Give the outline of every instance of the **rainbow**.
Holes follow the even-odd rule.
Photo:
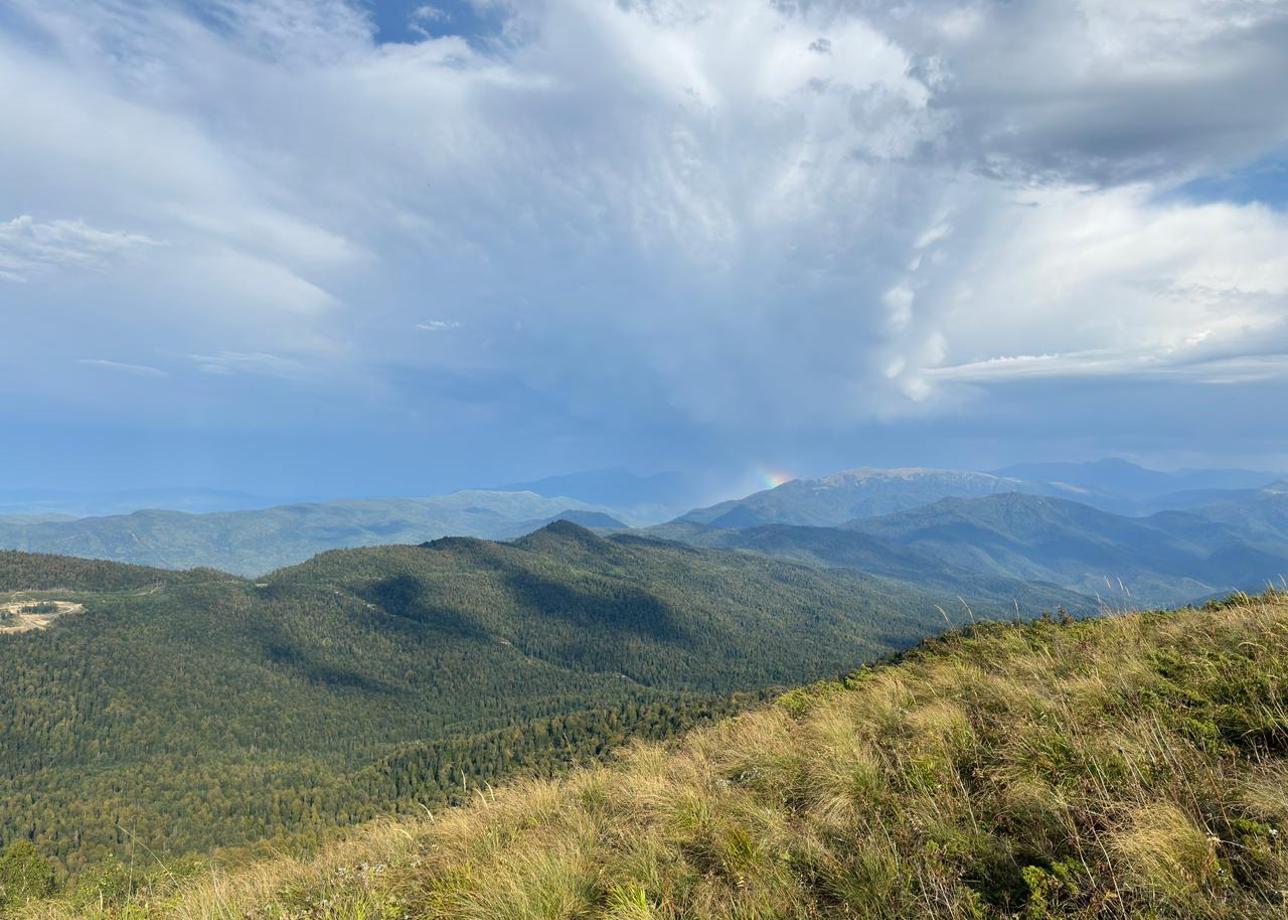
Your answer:
[[[758,469],[758,475],[765,487],[771,489],[782,485],[796,478],[794,475],[781,469],[777,469],[766,467],[762,467]]]

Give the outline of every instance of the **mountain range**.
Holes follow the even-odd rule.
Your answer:
[[[732,528],[728,511],[716,524],[698,524],[690,516],[643,532],[692,544],[756,552],[822,565],[856,569],[947,591],[988,595],[993,588],[1022,597],[1020,586],[1058,588],[1079,594],[1083,601],[1120,607],[1140,604],[1168,606],[1238,590],[1260,590],[1288,575],[1288,486],[1275,484],[1263,489],[1228,492],[1219,504],[1135,518],[1114,514],[1066,499],[1012,492],[973,498],[947,498],[891,514],[856,518],[828,528],[773,523]],[[805,496],[803,516],[816,512],[818,492],[796,489],[777,499],[774,512],[790,519],[796,511],[789,502],[795,494]]]
[[[1148,469],[1117,457],[1090,462],[1056,462],[1015,464],[993,471],[996,475],[1011,478],[1061,484],[1095,493],[1144,502],[1155,501],[1173,493],[1256,489],[1282,478],[1283,474],[1226,468],[1163,471]]]
[[[651,523],[668,519],[681,513],[701,500],[704,489],[697,477],[674,471],[642,475],[618,468],[563,474],[496,487],[502,491],[525,491],[552,498],[567,497],[614,510],[630,517]]]
[[[256,509],[283,502],[240,491],[199,488],[158,488],[89,492],[28,488],[24,489],[0,489],[0,516],[30,516],[79,517],[121,514],[143,509],[163,509],[200,513]]]
[[[639,534],[701,546],[753,551],[817,565],[846,568],[921,585],[940,595],[1033,606],[1085,607],[1101,601],[1174,604],[1236,588],[1257,588],[1288,571],[1282,484],[1262,483],[1269,474],[1238,470],[1161,472],[1110,459],[1092,464],[1035,464],[999,471],[1062,481],[967,471],[921,469],[859,469],[790,482],[741,498],[685,512],[667,523],[640,528]],[[672,501],[692,488],[692,481],[676,473],[646,477],[610,469],[517,484],[555,494],[505,490],[475,490],[434,497],[310,503],[202,514],[157,509],[88,519],[0,517],[0,546],[173,568],[205,566],[252,577],[335,548],[410,543],[454,535],[511,540],[561,518],[601,532],[621,531],[650,518],[633,516],[650,501]]]
[[[815,479],[799,479],[738,499],[691,511],[681,516],[678,521],[718,527],[739,529],[768,524],[786,524],[810,526],[838,526],[858,517],[868,517],[910,509],[947,497],[975,497],[1008,492],[1031,492],[1035,494],[1076,494],[1076,489],[998,476],[980,472],[915,468],[887,469],[861,468],[836,473]]]
[[[560,516],[595,527],[621,528],[627,526],[596,506],[568,497],[548,498],[530,492],[464,491],[444,496],[293,504],[264,509],[198,514],[165,510],[142,510],[130,514],[67,520],[0,519],[0,547],[28,551],[70,555],[177,569],[202,566],[244,575],[254,575],[299,562],[328,549],[414,542],[454,535],[507,539],[527,534]]]

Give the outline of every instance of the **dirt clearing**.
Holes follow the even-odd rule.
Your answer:
[[[0,635],[45,629],[55,620],[64,615],[83,612],[85,605],[78,603],[37,599],[29,599],[0,604]]]

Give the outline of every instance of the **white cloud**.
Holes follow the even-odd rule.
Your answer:
[[[1288,144],[1288,4],[1281,2],[1043,2],[809,3],[547,0],[514,5],[503,33],[474,44],[454,35],[380,47],[362,6],[333,0],[221,0],[200,20],[171,4],[13,0],[22,28],[0,36],[0,114],[8,128],[0,156],[0,206],[11,214],[84,215],[87,222],[0,223],[0,276],[14,281],[68,266],[93,265],[113,292],[114,322],[165,353],[188,355],[206,373],[282,376],[319,386],[364,378],[383,405],[416,411],[428,389],[466,380],[498,401],[525,398],[582,426],[635,415],[719,430],[838,429],[859,421],[957,406],[955,387],[1048,377],[1175,375],[1225,382],[1272,368],[1285,346],[1288,232],[1282,213],[1257,205],[1193,205],[1161,194],[1204,171],[1235,169]],[[427,290],[458,319],[421,319]],[[112,260],[128,249],[139,259],[129,273]],[[409,336],[464,326],[470,336]],[[103,310],[92,297],[64,309]]]
[[[83,358],[76,360],[79,364],[133,376],[148,377],[164,377],[169,376],[166,371],[147,365],[127,363],[104,359],[95,359]]]
[[[0,280],[19,282],[65,269],[101,268],[114,256],[137,247],[157,244],[144,235],[118,231],[106,231],[97,229],[80,220],[61,219],[41,222],[26,214],[0,224]]]
[[[1094,192],[1062,189],[1029,192],[1009,205],[986,201],[987,216],[979,215],[973,245],[925,279],[937,308],[933,328],[949,342],[944,367],[928,375],[939,380],[993,380],[1051,376],[1155,375],[1170,371],[1201,377],[1207,363],[1288,353],[1288,263],[1279,254],[1288,251],[1288,216],[1256,204],[1160,205],[1151,200],[1149,188],[1135,186]]]
[[[431,4],[422,4],[411,11],[408,18],[409,27],[415,32],[425,38],[432,37],[430,26],[434,24],[443,24],[449,22],[451,18],[444,10]]]
[[[296,379],[305,375],[304,366],[297,360],[267,353],[246,353],[222,351],[213,355],[194,354],[189,357],[203,373],[225,376],[238,375],[248,375],[274,377],[285,379]]]

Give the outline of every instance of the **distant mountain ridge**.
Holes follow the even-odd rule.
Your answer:
[[[496,487],[502,491],[527,491],[549,497],[568,496],[603,507],[631,513],[634,518],[649,522],[665,520],[701,500],[702,490],[694,477],[674,471],[642,475],[618,468],[563,474]]]
[[[1162,512],[1144,517],[1127,517],[1057,497],[1012,492],[962,499],[955,497],[876,517],[859,517],[837,528],[764,524],[741,529],[682,520],[640,532],[692,544],[747,551],[911,581],[927,589],[951,590],[969,597],[1005,597],[1077,608],[1077,600],[1059,599],[1058,589],[1094,603],[1170,606],[1237,590],[1257,591],[1288,578],[1288,486],[1278,482],[1262,490],[1227,492],[1224,502],[1182,512]]]
[[[1192,512],[1165,512],[1146,518],[1124,517],[1053,497],[1012,494],[979,499],[949,499],[894,515],[851,522],[848,528],[932,553],[946,563],[1023,580],[1041,579],[1087,594],[1113,597],[1116,603],[1124,602],[1119,584],[1137,604],[1172,605],[1238,589],[1260,590],[1288,570],[1288,532],[1276,532],[1271,540],[1257,542],[1247,526],[1235,526],[1205,514],[1203,508]]]
[[[1288,483],[1278,481],[1260,489],[1215,491],[1201,494],[1217,500],[1181,511],[1169,510],[1142,517],[1117,514],[1062,497],[1011,491],[962,497],[953,495],[881,515],[869,514],[883,503],[902,504],[941,490],[979,491],[1015,481],[948,477],[910,470],[906,478],[860,472],[787,484],[745,500],[684,516],[668,524],[644,529],[643,533],[698,545],[743,550],[903,579],[925,587],[987,597],[1010,596],[1050,604],[1061,590],[1094,602],[1173,605],[1237,590],[1259,590],[1288,576]],[[762,522],[767,518],[831,521],[857,509],[854,519],[827,526]],[[853,482],[879,484],[874,493],[848,490]],[[895,488],[909,480],[917,487],[909,492]],[[1054,601],[1076,608],[1076,601]]]
[[[1243,489],[1200,488],[1139,498],[1148,492],[1188,484],[1235,483],[1266,475],[1237,470],[1158,472],[1118,460],[1091,464],[1051,464],[1009,469],[1045,475],[1066,475],[1082,484],[1043,482],[962,470],[858,468],[812,479],[800,479],[738,499],[688,511],[668,523],[649,526],[648,535],[744,550],[754,541],[802,561],[859,568],[857,559],[869,558],[873,573],[907,579],[910,565],[889,539],[880,560],[869,550],[844,545],[844,538],[768,532],[723,538],[700,533],[701,529],[749,531],[766,526],[844,528],[853,521],[912,511],[945,499],[974,499],[1012,493],[1069,500],[1110,513],[1140,519],[1165,512],[1183,512],[1225,525],[1233,540],[1259,552],[1257,566],[1278,554],[1282,520],[1274,489],[1288,490],[1282,483]],[[633,510],[593,503],[580,497],[505,490],[469,490],[442,496],[292,504],[244,511],[197,514],[161,510],[69,520],[54,515],[0,516],[0,547],[57,553],[176,568],[208,566],[250,576],[295,563],[328,549],[396,543],[416,543],[452,535],[512,540],[561,518],[607,533],[641,523],[663,510],[658,506],[635,505]],[[691,481],[677,473],[642,476],[610,469],[534,482],[549,493],[566,484],[583,495],[616,496],[621,500],[672,498]],[[939,588],[961,580],[970,567],[944,568],[957,551],[922,556],[920,579]],[[1194,526],[1185,516],[1154,518],[1151,530]],[[987,577],[1047,579],[1045,570],[1027,576],[983,566]]]
[[[1110,459],[1088,463],[1051,463],[1015,465],[991,472],[924,468],[857,468],[815,478],[799,479],[740,498],[689,511],[675,520],[721,527],[744,528],[769,524],[816,526],[840,526],[850,519],[878,516],[916,508],[946,498],[970,498],[1010,492],[1063,498],[1122,515],[1141,516],[1164,510],[1182,510],[1230,500],[1263,489],[1283,476],[1240,469],[1154,471],[1122,460]]]
[[[967,605],[997,617],[1013,610],[1021,614],[1064,609],[1078,613],[1093,613],[1099,608],[1094,596],[1082,594],[1044,579],[1021,580],[986,568],[961,566],[945,560],[930,551],[878,536],[841,528],[775,524],[742,529],[716,527],[685,522],[676,522],[640,531],[642,535],[683,542],[691,545],[750,552],[822,567],[854,570],[914,585],[947,606]]]
[[[1261,488],[1284,475],[1243,469],[1184,469],[1173,471],[1152,470],[1116,457],[1085,463],[1063,462],[1015,464],[993,471],[999,476],[1063,484],[1137,501],[1148,501],[1173,493],[1256,489]]]
[[[920,468],[879,469],[875,468],[857,468],[813,479],[800,479],[738,499],[683,514],[678,520],[717,527],[742,528],[770,524],[817,526],[837,526],[859,517],[870,517],[909,509],[948,497],[974,497],[1002,492],[1031,492],[1035,494],[1077,495],[1078,489],[1003,477],[982,472]]]
[[[512,526],[516,536],[520,537],[560,522],[574,524],[595,532],[612,532],[630,530],[630,526],[612,515],[602,511],[569,509],[552,516],[534,521],[523,521]]]
[[[202,513],[259,509],[284,502],[241,491],[177,487],[171,488],[136,489],[110,492],[82,492],[66,490],[31,489],[0,489],[0,516],[29,516],[62,515],[78,517],[126,514],[145,509],[169,510]]]
[[[583,519],[605,527],[622,524],[599,507],[567,497],[548,498],[531,493],[470,490],[435,497],[306,503],[246,511],[198,514],[170,511],[141,511],[126,515],[59,521],[27,522],[0,519],[0,548],[61,554],[180,569],[201,565],[244,575],[254,575],[299,562],[329,549],[399,543],[414,543],[449,535],[510,539],[537,528],[560,516],[602,515]]]

